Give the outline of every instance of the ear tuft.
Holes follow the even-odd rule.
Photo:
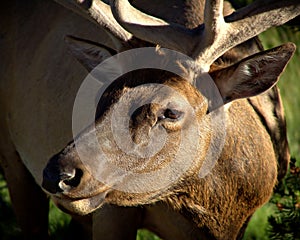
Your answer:
[[[66,36],[65,39],[65,43],[66,41],[68,47],[71,52],[76,58],[89,72],[92,70],[99,64],[106,59],[117,53],[115,51],[107,47],[97,43],[92,42],[88,40],[81,39],[73,36]]]

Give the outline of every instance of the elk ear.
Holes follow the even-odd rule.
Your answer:
[[[262,52],[256,54],[244,59],[238,63],[226,68],[217,70],[210,73],[215,82],[218,87],[225,104],[235,99],[252,97],[257,95],[266,91],[276,84],[281,74],[295,51],[296,46],[292,43],[288,43],[281,46]]]
[[[65,39],[66,44],[67,43],[68,47],[71,52],[76,58],[89,72],[93,70],[96,66],[106,59],[116,54],[116,51],[107,47],[103,45],[86,40],[78,38],[71,36],[66,36]]]

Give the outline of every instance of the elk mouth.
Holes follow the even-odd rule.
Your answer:
[[[86,195],[88,196],[80,197],[71,197],[65,194],[60,193],[54,194],[50,194],[52,200],[58,208],[67,213],[75,214],[80,215],[85,215],[90,213],[101,207],[105,202],[106,195],[107,195],[109,191],[108,189],[104,189],[103,191],[98,191],[97,193]]]
[[[67,153],[61,152],[52,157],[43,171],[43,177],[42,188],[51,198],[55,204],[63,211],[80,215],[88,214],[92,212],[103,205],[108,192],[112,190],[111,186],[103,184],[91,176],[78,159],[76,151],[69,151]],[[74,150],[74,148],[70,149]]]

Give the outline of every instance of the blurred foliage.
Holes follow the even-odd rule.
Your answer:
[[[275,211],[268,219],[269,224],[268,228],[268,232],[270,239],[283,240],[300,240],[300,167],[295,166],[296,160],[291,158],[290,170],[285,179],[279,185],[270,202],[277,207]]]
[[[13,210],[12,209],[8,191],[6,183],[3,176],[0,171],[0,239],[5,240],[16,240],[21,239],[21,231],[16,222]]]
[[[138,231],[138,234],[136,240],[159,240],[161,239],[149,231],[144,229],[142,229]]]

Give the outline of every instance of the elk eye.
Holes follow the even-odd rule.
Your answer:
[[[159,120],[166,119],[176,120],[179,119],[183,114],[183,112],[173,109],[167,109],[163,112],[162,117],[161,115],[159,119],[161,119]]]

